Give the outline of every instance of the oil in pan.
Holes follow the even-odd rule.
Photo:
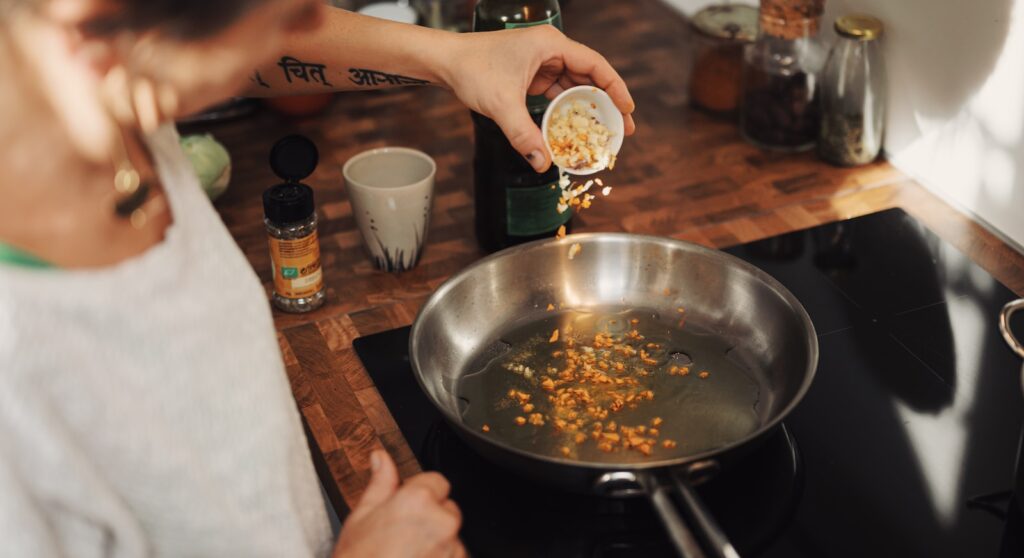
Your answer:
[[[758,430],[769,402],[760,400],[763,394],[749,366],[729,341],[690,323],[682,324],[678,316],[663,317],[651,310],[609,308],[590,310],[553,310],[542,318],[515,325],[484,351],[455,385],[464,424],[510,446],[545,456],[603,463],[632,463],[679,458],[719,448]]]

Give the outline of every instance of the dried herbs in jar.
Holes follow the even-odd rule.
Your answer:
[[[883,30],[882,22],[870,16],[852,15],[838,18],[834,25],[839,38],[830,53],[822,75],[821,108],[822,115],[818,145],[819,155],[832,164],[850,166],[866,164],[876,159],[882,147],[886,106],[886,80],[883,62],[877,41]]]

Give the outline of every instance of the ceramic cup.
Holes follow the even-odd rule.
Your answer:
[[[354,215],[367,249],[377,268],[390,272],[399,272],[411,269],[417,264],[423,249],[429,224],[436,169],[436,164],[430,156],[418,150],[398,147],[385,147],[364,152],[350,159],[342,168]]]

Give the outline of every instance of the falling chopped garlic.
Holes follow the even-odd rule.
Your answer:
[[[559,330],[556,328],[553,332],[549,340],[549,343],[556,343],[559,337]]]
[[[587,180],[583,184],[573,182],[563,168],[560,171],[557,187],[561,194],[557,202],[556,208],[558,213],[562,214],[574,208],[577,213],[590,208],[597,195],[588,193],[595,185],[601,189],[601,196],[609,196],[612,190],[612,186],[606,186],[601,178],[595,178]],[[564,143],[560,148],[566,148],[567,153],[572,150],[569,148],[573,142],[579,141],[584,143],[588,143],[588,138],[593,139],[586,134],[581,134],[577,137],[573,134],[564,134],[562,130],[557,134]],[[578,243],[574,243],[569,249],[568,257],[571,261],[577,256],[583,247]],[[605,166],[609,169],[614,167],[616,156],[610,153],[604,153],[609,164]],[[556,238],[560,239],[565,238],[567,233],[565,225],[561,225],[557,230]],[[579,107],[574,104],[570,112],[574,111],[579,112]],[[577,165],[567,165],[571,168],[582,168]],[[555,164],[559,162],[556,155]],[[560,167],[565,167],[564,163]]]

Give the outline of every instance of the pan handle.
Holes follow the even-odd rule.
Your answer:
[[[718,558],[740,558],[739,554],[702,502],[690,486],[689,481],[683,481],[677,475],[672,474],[673,487],[689,514],[694,518],[705,537]],[[690,474],[703,472],[691,467]],[[714,464],[713,468],[717,469],[717,463],[707,461]]]
[[[718,471],[718,462],[711,460],[691,464],[685,471],[687,478],[683,481],[675,472],[610,472],[599,477],[594,486],[599,494],[613,496],[646,495],[669,534],[674,545],[682,558],[703,558],[707,556],[671,499],[670,494],[674,491],[688,513],[693,517],[711,549],[715,558],[740,558],[739,554],[691,487],[708,479]]]
[[[1009,328],[1009,320],[1012,315],[1019,310],[1024,309],[1024,299],[1017,299],[1006,304],[1002,310],[1000,315],[999,326],[1000,331],[1006,341],[1015,353],[1024,358],[1024,347]]]
[[[705,558],[706,555],[674,505],[668,495],[670,488],[655,482],[655,486],[648,491],[648,496],[654,508],[669,534],[675,547],[683,558]]]
[[[668,494],[672,488],[657,480],[654,473],[622,471],[606,473],[600,476],[595,483],[595,490],[602,495],[619,497],[623,496],[644,495],[648,498],[665,527],[675,547],[682,558],[707,558],[705,553],[671,501]]]

